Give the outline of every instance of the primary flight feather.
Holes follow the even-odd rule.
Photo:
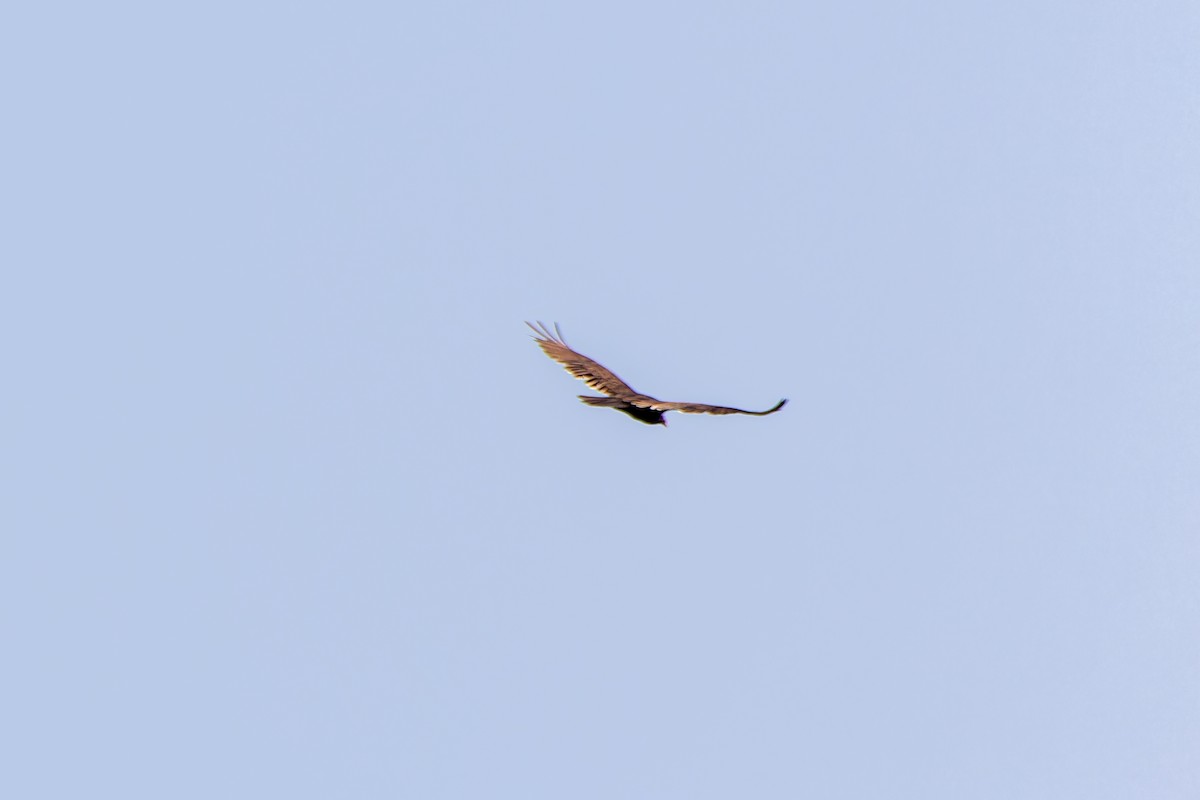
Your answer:
[[[780,410],[788,400],[784,399],[766,411],[749,411],[735,408],[695,403],[665,402],[637,392],[615,374],[594,360],[575,351],[567,345],[556,322],[553,333],[544,323],[538,322],[538,326],[525,322],[534,332],[534,339],[547,356],[563,365],[571,375],[584,381],[588,387],[605,395],[601,397],[580,395],[580,400],[589,405],[615,409],[647,424],[660,424],[666,426],[665,412],[700,413],[717,415],[738,414],[765,416]]]

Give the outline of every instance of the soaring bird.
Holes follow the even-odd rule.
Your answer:
[[[717,415],[740,414],[763,416],[774,413],[786,405],[786,398],[766,411],[748,411],[735,408],[695,403],[665,402],[637,392],[612,372],[594,360],[575,351],[567,345],[556,322],[552,333],[544,323],[538,322],[538,327],[526,322],[533,331],[535,340],[545,354],[562,365],[571,375],[584,381],[587,386],[607,396],[579,395],[580,399],[588,405],[615,409],[647,424],[659,424],[666,426],[665,412],[700,413]]]

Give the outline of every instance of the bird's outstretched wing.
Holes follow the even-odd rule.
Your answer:
[[[594,360],[571,349],[566,343],[556,322],[553,333],[544,323],[538,322],[538,327],[526,322],[535,334],[535,340],[547,356],[562,364],[571,375],[582,380],[592,389],[614,397],[627,397],[638,394],[616,375]]]
[[[773,407],[764,411],[749,411],[735,408],[693,403],[655,401],[651,402],[644,402],[650,398],[638,398],[629,399],[632,405],[662,412],[675,411],[685,413],[718,415],[741,414],[763,416],[778,412],[788,401],[784,399]]]

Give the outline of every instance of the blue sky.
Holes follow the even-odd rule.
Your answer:
[[[5,103],[0,329],[5,368],[0,574],[2,791],[7,797],[234,798],[1195,798],[1200,786],[1200,54],[1200,12],[1193,3],[823,4],[463,4],[34,4],[7,12],[0,57]],[[643,391],[665,399],[787,409],[768,418],[675,416],[667,430],[578,403],[583,389],[531,343],[524,319],[560,321],[569,341]]]

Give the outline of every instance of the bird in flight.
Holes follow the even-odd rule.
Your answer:
[[[647,424],[659,424],[666,426],[665,412],[700,413],[717,415],[740,414],[763,416],[774,413],[786,405],[786,398],[766,411],[748,411],[736,408],[684,402],[665,402],[637,392],[612,372],[594,360],[571,349],[566,343],[556,322],[553,333],[544,323],[538,322],[538,326],[525,322],[534,332],[536,342],[547,356],[563,365],[571,375],[584,381],[587,386],[606,395],[602,396],[579,395],[580,399],[588,405],[615,409]]]

